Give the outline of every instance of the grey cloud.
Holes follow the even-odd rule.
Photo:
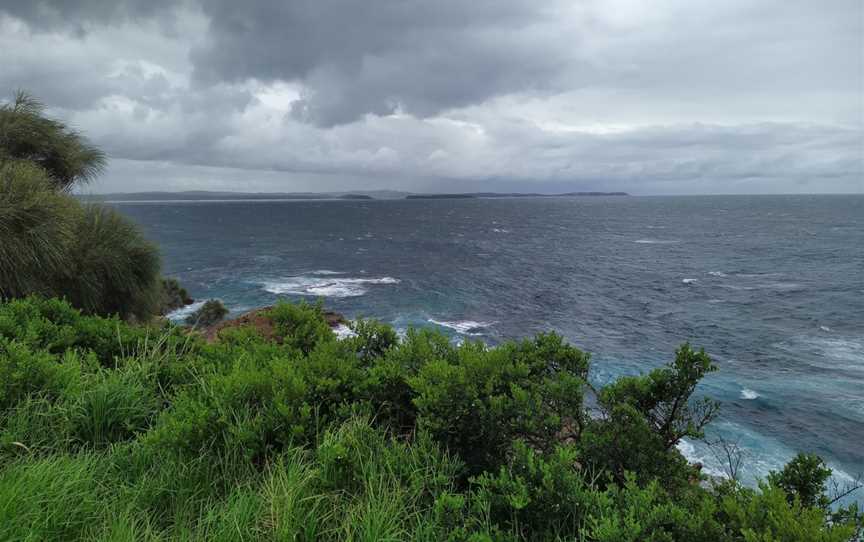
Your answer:
[[[106,23],[129,19],[142,19],[151,18],[174,8],[179,3],[175,0],[1,0],[0,10],[25,21],[33,28],[43,30],[62,28],[72,30],[80,35],[85,34],[88,23]]]
[[[164,189],[215,187],[266,190],[367,188],[517,190],[622,189],[637,193],[674,193],[822,191],[864,192],[861,51],[854,49],[864,31],[860,2],[838,0],[831,10],[807,1],[663,0],[651,5],[619,0],[564,1],[500,0],[263,1],[191,0],[184,2],[0,0],[0,89],[28,88],[122,163],[108,174],[106,191],[157,185]]]
[[[555,82],[559,68],[570,61],[570,48],[576,46],[576,35],[562,36],[560,23],[530,0],[427,1],[386,0],[378,2],[332,1],[264,2],[239,3],[229,0],[219,0],[202,4],[210,20],[209,41],[193,53],[196,76],[204,81],[249,79],[301,81],[307,89],[291,110],[296,118],[325,126],[352,122],[367,114],[387,115],[399,110],[425,117],[447,109],[480,102],[498,94],[549,86]]]

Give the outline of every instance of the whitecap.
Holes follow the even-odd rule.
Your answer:
[[[320,276],[296,276],[277,281],[268,281],[261,283],[264,290],[277,295],[282,294],[340,298],[361,296],[368,292],[368,285],[386,285],[400,283],[399,279],[391,277],[373,278],[327,278]]]
[[[356,337],[357,335],[348,325],[344,324],[338,324],[333,330],[334,333],[339,340]]]
[[[684,278],[683,280],[682,278],[682,283],[687,284],[693,284],[699,281],[697,280],[699,279],[691,278]]]
[[[702,471],[707,475],[718,478],[728,478],[728,476],[722,469],[717,467],[714,460],[706,454],[700,454],[696,449],[693,443],[683,438],[677,443],[676,447],[681,454],[690,464],[694,464],[698,463],[702,465]]]
[[[823,325],[822,325],[818,328],[822,331],[826,332],[830,332],[831,331],[830,327]]]
[[[747,400],[752,400],[756,399],[761,396],[753,390],[747,388],[743,388],[740,393],[741,398]]]
[[[708,271],[707,274],[712,276],[719,277],[727,277],[727,274],[720,271]]]
[[[182,322],[186,320],[186,318],[198,310],[205,304],[206,300],[202,300],[179,308],[165,315],[171,322]]]
[[[509,233],[512,231],[507,229],[501,228],[493,228],[492,231],[498,233]]]
[[[651,239],[639,239],[632,242],[642,244],[676,244],[681,242],[678,240],[673,240]]]
[[[481,322],[469,320],[459,321],[441,321],[430,318],[428,321],[433,324],[452,329],[462,334],[475,336],[484,334],[481,332],[495,323],[493,322]]]

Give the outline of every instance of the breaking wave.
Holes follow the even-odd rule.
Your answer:
[[[495,323],[493,322],[481,322],[469,320],[459,321],[441,321],[430,318],[428,321],[433,324],[452,329],[462,334],[474,336],[483,335],[483,331]]]
[[[198,301],[175,310],[167,314],[166,318],[173,322],[182,322],[189,316],[199,309],[205,304],[206,300]]]
[[[753,390],[746,388],[741,390],[740,395],[742,399],[748,400],[752,400],[756,399],[761,396]]]
[[[392,277],[370,278],[338,278],[330,276],[297,276],[277,281],[267,281],[263,283],[263,289],[268,292],[279,295],[295,295],[338,298],[362,296],[367,293],[370,285],[381,285],[398,284],[400,280]],[[324,275],[332,275],[336,272],[329,272]]]

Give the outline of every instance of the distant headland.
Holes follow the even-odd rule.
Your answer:
[[[368,191],[336,192],[317,193],[303,192],[252,193],[219,191],[184,191],[178,192],[156,191],[127,193],[79,194],[78,197],[87,201],[112,202],[159,202],[182,201],[238,201],[291,200],[380,200],[407,199],[461,199],[484,198],[543,198],[597,196],[629,196],[627,192],[571,192],[558,194],[524,193],[475,192],[467,193],[416,193],[388,190],[372,190]]]
[[[411,194],[406,196],[405,199],[454,199],[477,198],[539,198],[543,197],[547,198],[564,197],[599,196],[630,196],[625,192],[573,192],[558,194],[524,193],[505,193],[479,192],[473,193]]]

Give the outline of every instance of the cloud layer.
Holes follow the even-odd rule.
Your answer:
[[[115,161],[96,191],[205,188],[268,191],[393,188],[407,190],[626,190],[636,193],[864,192],[864,56],[862,4],[854,0],[837,0],[829,9],[808,1],[727,2],[664,0],[648,5],[637,1],[421,0],[190,1],[0,0],[0,89],[27,88],[106,149]]]

